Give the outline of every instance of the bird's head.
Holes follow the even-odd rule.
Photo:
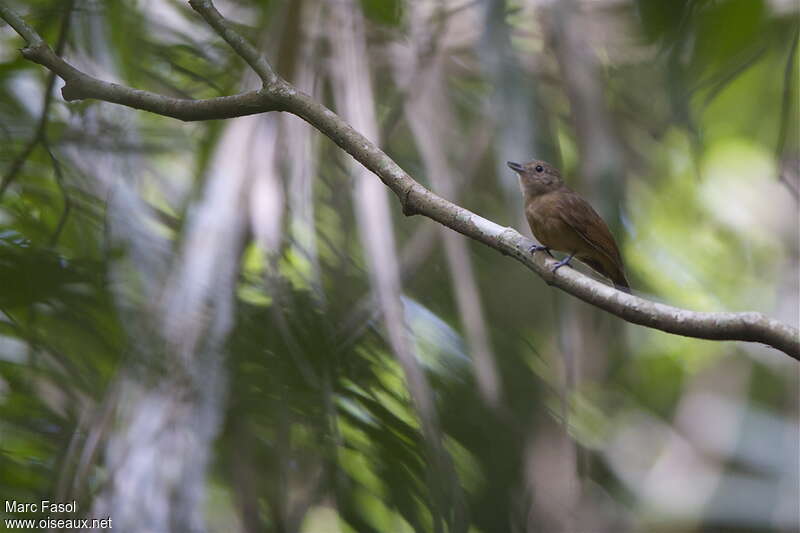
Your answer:
[[[515,171],[518,175],[523,193],[527,196],[535,197],[559,189],[563,184],[563,180],[559,171],[548,163],[540,160],[533,160],[523,164],[512,162],[507,162],[508,167]]]

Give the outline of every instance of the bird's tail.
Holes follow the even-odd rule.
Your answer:
[[[630,286],[622,268],[615,264],[606,264],[593,258],[585,257],[581,257],[580,260],[584,262],[608,279],[611,280],[615,288],[628,294],[632,294]]]
[[[620,268],[614,275],[609,277],[613,283],[614,287],[619,290],[627,293],[632,294],[630,286],[628,281],[625,276],[624,272]]]
[[[631,288],[630,287],[626,280],[624,283],[620,283],[614,282],[614,287],[619,290],[626,293],[631,294],[632,294]]]

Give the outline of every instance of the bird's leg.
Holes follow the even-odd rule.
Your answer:
[[[553,267],[552,272],[555,274],[556,271],[563,266],[568,265],[566,266],[571,266],[570,263],[571,259],[574,257],[575,253],[574,252],[567,256],[566,258],[562,259],[556,263],[557,264]]]
[[[537,244],[530,245],[529,252],[532,254],[538,251],[545,251],[549,256],[553,257],[549,247]]]

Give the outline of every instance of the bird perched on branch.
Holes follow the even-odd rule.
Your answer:
[[[524,164],[507,162],[508,166],[518,174],[525,202],[525,214],[533,234],[543,244],[531,246],[531,253],[542,250],[550,254],[550,249],[565,252],[569,255],[557,263],[552,272],[565,265],[574,257],[612,281],[617,289],[630,293],[630,286],[625,276],[623,263],[617,244],[607,225],[587,201],[566,186],[559,171],[544,161],[534,160]]]

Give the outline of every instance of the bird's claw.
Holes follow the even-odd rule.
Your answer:
[[[529,249],[529,253],[533,254],[538,251],[544,251],[549,255],[552,257],[552,253],[550,251],[549,247],[537,244],[532,244]]]
[[[574,256],[574,254],[571,254],[565,258],[562,259],[556,263],[552,269],[552,273],[555,274],[557,270],[563,266],[571,266],[570,262]]]

